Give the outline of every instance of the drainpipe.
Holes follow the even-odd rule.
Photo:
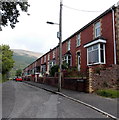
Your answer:
[[[113,35],[114,47],[114,64],[117,64],[116,59],[116,41],[115,36],[116,38],[115,34],[116,36],[115,27],[115,13],[113,7],[111,8],[112,10],[112,15],[113,27]]]

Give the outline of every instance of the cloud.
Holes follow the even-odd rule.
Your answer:
[[[19,18],[20,22],[16,24],[16,26],[13,30],[9,27],[5,27],[1,33],[0,31],[0,44],[9,44],[11,48],[20,49],[24,49],[44,53],[49,51],[49,50],[57,45],[59,41],[57,37],[57,34],[59,27],[58,25],[50,25],[46,24],[46,21],[49,21],[58,23],[59,21],[59,0],[29,0],[30,6],[29,10],[30,16],[28,16],[23,12]],[[63,7],[63,24],[62,28],[63,34],[63,40],[64,40],[70,36],[78,30],[96,17],[102,13],[86,13],[80,12]],[[94,0],[89,1],[85,0],[81,1],[77,0],[68,0],[64,0],[63,3],[65,5],[70,6],[73,8],[81,9],[86,10],[96,10],[96,11],[109,9],[108,8],[118,1],[119,0],[110,0],[101,1],[103,0],[98,1]]]

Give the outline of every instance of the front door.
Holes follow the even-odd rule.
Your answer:
[[[77,59],[78,65],[77,63],[78,71],[80,71],[81,67],[80,63],[81,57],[80,56],[80,52],[78,52],[77,55]]]

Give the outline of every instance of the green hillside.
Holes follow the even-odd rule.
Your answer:
[[[35,61],[38,57],[39,56],[33,55],[33,52],[21,50],[12,50],[14,51],[13,56],[14,61],[15,61],[13,69],[10,71],[10,77],[12,77],[12,79],[15,75],[17,69],[23,69],[30,64]],[[41,56],[40,52],[39,55],[40,56]]]

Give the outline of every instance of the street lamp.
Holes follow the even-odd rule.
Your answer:
[[[61,90],[61,84],[62,70],[62,9],[63,3],[62,5],[62,0],[60,0],[60,9],[59,20],[59,24],[57,23],[47,21],[47,24],[53,24],[51,25],[56,24],[54,25],[59,25],[59,31],[57,35],[59,39],[59,71],[58,69],[59,74],[58,85],[58,92],[62,91]]]
[[[55,24],[53,25],[60,25],[57,23],[47,21],[46,23],[49,24],[53,24],[51,25]]]

